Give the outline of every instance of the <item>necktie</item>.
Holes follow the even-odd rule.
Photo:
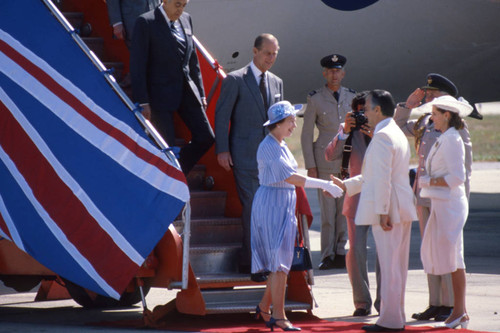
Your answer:
[[[335,91],[334,93],[333,91],[333,95],[337,102],[338,102],[339,98],[339,95],[338,91]]]
[[[268,106],[267,88],[266,86],[265,73],[263,73],[259,76],[261,76],[259,87],[263,100],[265,109],[267,112]]]
[[[180,33],[177,29],[174,24],[174,22],[171,22],[171,26],[170,27],[171,31],[177,42],[177,46],[182,58],[184,58],[184,56],[186,52],[186,42]]]

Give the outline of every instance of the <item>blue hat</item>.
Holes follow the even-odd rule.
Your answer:
[[[294,106],[288,101],[281,101],[274,104],[269,108],[267,113],[269,120],[264,123],[263,126],[268,126],[272,124],[276,123],[290,116],[291,115],[295,115],[302,107],[301,103]]]
[[[320,63],[323,68],[339,68],[339,69],[344,67],[347,60],[345,57],[339,54],[332,54],[327,56],[326,56],[321,59]]]
[[[456,98],[458,94],[458,89],[452,81],[445,77],[439,74],[435,73],[431,73],[427,75],[427,85],[421,88],[423,89],[427,89],[443,91]]]

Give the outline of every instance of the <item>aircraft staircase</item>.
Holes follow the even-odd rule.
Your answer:
[[[262,296],[265,288],[265,283],[256,283],[250,280],[250,275],[238,273],[238,252],[241,247],[242,229],[240,215],[234,213],[242,208],[231,208],[239,203],[236,194],[232,174],[221,171],[217,164],[213,147],[202,160],[205,164],[195,166],[188,176],[187,180],[191,195],[191,216],[189,261],[190,265],[188,286],[185,290],[178,274],[170,274],[177,278],[164,279],[161,271],[157,274],[152,285],[172,289],[180,289],[175,300],[158,311],[171,311],[174,305],[178,312],[201,315],[219,313],[241,313],[254,311]],[[128,65],[123,63],[123,59],[128,60],[128,56],[121,55],[122,62],[116,60],[113,56],[121,52],[127,52],[123,41],[112,41],[110,37],[98,36],[96,31],[104,29],[98,27],[94,29],[96,18],[104,19],[110,34],[112,30],[109,26],[107,16],[102,13],[104,0],[87,0],[84,5],[77,0],[54,0],[55,5],[61,10],[66,18],[80,34],[86,44],[108,68],[114,68],[114,76],[119,82],[123,77],[123,73],[128,70]],[[311,311],[313,303],[312,293],[306,279],[306,272],[290,272],[285,305],[287,311],[298,310]],[[213,75],[205,71],[214,69],[208,65],[205,57],[200,56],[200,63],[205,81]],[[178,234],[183,235],[185,227],[180,216],[173,224]],[[212,124],[217,93],[208,104],[212,111],[207,113]],[[162,256],[163,246],[157,246],[155,251],[160,260]],[[67,8],[72,9],[81,5],[85,13],[72,11],[68,12]],[[212,91],[213,82],[205,83],[207,94]],[[94,20],[91,26],[85,21],[89,14]],[[227,194],[226,187],[233,187],[232,193]],[[169,236],[176,242],[178,236],[174,234]],[[116,42],[123,44],[117,52]],[[220,76],[214,82],[220,86]],[[91,2],[98,2],[99,6],[94,6]]]

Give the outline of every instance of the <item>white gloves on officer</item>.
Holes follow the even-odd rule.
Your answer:
[[[343,195],[343,191],[339,186],[335,185],[332,181],[328,181],[315,178],[307,177],[306,178],[306,179],[304,187],[307,188],[320,188],[326,191],[331,194],[334,198],[338,198],[342,196]]]
[[[430,187],[430,183],[431,177],[427,175],[423,176],[420,176],[418,179],[418,185],[421,189],[422,188]]]

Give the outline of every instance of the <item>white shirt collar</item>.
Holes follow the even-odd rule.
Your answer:
[[[164,17],[165,18],[168,25],[170,28],[172,22],[168,17],[163,7],[163,5],[160,5],[159,8]],[[173,22],[176,28],[180,27],[179,26],[179,24],[178,20]]]
[[[253,60],[250,64],[250,68],[251,68],[256,80],[258,85],[260,84],[261,77],[260,77],[263,72],[260,71],[254,63]],[[266,73],[265,78],[267,78],[267,74]]]
[[[389,117],[379,122],[375,127],[374,134],[375,134],[389,123],[392,119],[392,117]]]

